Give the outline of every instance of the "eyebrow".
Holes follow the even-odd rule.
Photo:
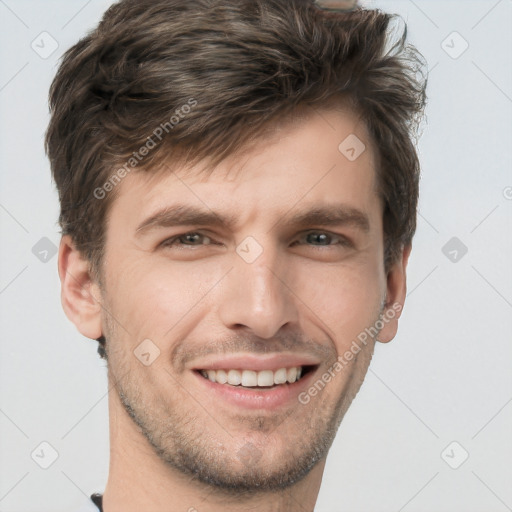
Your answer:
[[[154,229],[188,225],[201,226],[212,226],[232,229],[239,220],[239,215],[233,214],[222,214],[190,205],[176,204],[160,210],[143,221],[136,229],[136,235],[140,236]],[[297,213],[286,220],[286,224],[295,227],[304,227],[310,225],[335,226],[348,225],[367,233],[370,229],[370,221],[366,214],[356,208],[344,205],[323,205],[311,206],[307,211]],[[285,221],[288,214],[274,224],[274,226]]]

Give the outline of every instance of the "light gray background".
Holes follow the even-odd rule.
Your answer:
[[[512,282],[512,178],[511,145],[512,75],[511,1],[399,1],[365,2],[402,15],[409,26],[410,37],[428,60],[430,72],[427,120],[420,146],[423,173],[418,229],[409,268],[409,293],[397,338],[391,344],[378,346],[366,381],[348,413],[330,453],[316,512],[441,512],[504,512],[512,509],[512,353],[511,334]],[[81,337],[61,311],[56,257],[37,244],[43,236],[58,245],[58,205],[42,143],[47,121],[47,91],[61,53],[97,23],[110,0],[56,1],[0,0],[1,75],[0,80],[1,135],[0,140],[1,175],[0,218],[2,233],[0,288],[1,319],[0,472],[0,512],[70,511],[84,503],[88,495],[104,489],[108,471],[108,429],[106,367],[96,354],[96,343]],[[45,30],[58,42],[58,49],[44,60],[30,46],[34,39],[42,52],[51,49],[49,38],[41,42]],[[51,449],[39,444],[45,440],[59,453],[56,461],[46,470],[37,464],[51,462]],[[442,249],[453,236],[460,248],[448,246],[446,257]],[[457,58],[465,42],[452,31],[456,31],[470,46]],[[461,242],[469,249],[462,255]]]

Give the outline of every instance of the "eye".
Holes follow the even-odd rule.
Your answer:
[[[160,245],[163,247],[169,247],[179,245],[192,247],[204,245],[210,245],[212,242],[211,238],[201,233],[197,232],[190,232],[181,234],[165,240]]]
[[[323,231],[311,231],[302,235],[299,241],[305,241],[305,243],[314,247],[327,247],[331,246],[338,245],[346,247],[352,247],[352,243],[346,238],[342,236],[327,232]]]
[[[349,247],[353,247],[353,245],[348,239],[343,236],[323,231],[310,231],[303,234],[296,242],[292,243],[292,246],[299,244],[302,245],[306,244],[320,250],[334,246]],[[159,245],[162,247],[185,247],[194,248],[209,245],[213,245],[216,243],[208,236],[199,232],[187,232],[175,236],[165,240]]]

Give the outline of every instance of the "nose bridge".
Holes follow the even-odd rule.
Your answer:
[[[261,244],[252,237],[248,237],[237,246],[236,254],[233,254],[233,268],[226,277],[220,299],[219,312],[221,319],[225,326],[232,329],[236,327],[244,326],[250,329],[261,338],[268,338],[274,336],[285,324],[297,322],[297,312],[293,294],[288,289],[287,284],[291,271],[274,244],[267,238]]]

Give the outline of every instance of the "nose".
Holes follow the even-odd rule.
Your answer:
[[[256,260],[250,263],[246,261],[236,253],[234,257],[234,267],[227,275],[220,290],[219,305],[219,313],[220,319],[225,326],[231,330],[248,329],[262,339],[268,339],[276,335],[281,328],[290,327],[298,322],[297,298],[289,287],[292,270],[283,259],[278,257],[276,251],[267,246]]]

